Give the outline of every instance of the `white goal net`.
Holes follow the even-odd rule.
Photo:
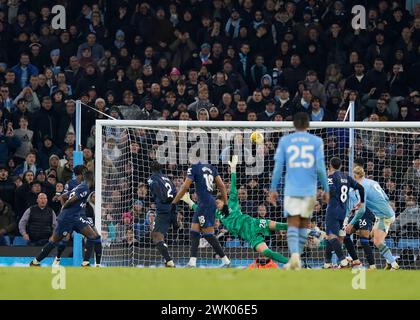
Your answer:
[[[216,166],[229,191],[230,179],[227,162],[234,153],[240,156],[237,185],[241,209],[245,213],[256,218],[266,218],[281,222],[287,222],[283,216],[282,187],[278,203],[271,203],[267,198],[274,162],[273,157],[280,137],[292,133],[292,124],[283,122],[260,123],[240,122],[193,122],[104,120],[96,123],[96,220],[103,238],[102,264],[106,266],[163,266],[163,260],[152,242],[151,235],[156,217],[155,206],[150,196],[148,181],[151,175],[150,164],[154,159],[165,165],[165,172],[179,189],[186,175],[190,156],[197,157]],[[397,218],[386,241],[403,269],[419,268],[420,211],[418,205],[420,186],[420,128],[397,123],[360,123],[360,128],[351,129],[350,123],[326,123],[311,123],[311,131],[324,139],[326,162],[334,156],[340,157],[344,163],[343,171],[348,171],[353,159],[363,159],[367,176],[379,182],[388,195],[397,214]],[[169,251],[177,265],[182,266],[188,262],[190,250],[189,230],[193,213],[186,205],[180,204],[177,209],[177,221],[166,236]],[[320,268],[324,262],[325,208],[320,199],[314,209],[311,232],[303,257],[306,267]],[[222,225],[217,225],[216,234],[226,253],[236,267],[247,267],[258,255],[243,240],[232,237]],[[207,267],[216,266],[219,262],[214,255],[213,249],[202,238],[199,250],[197,265]],[[285,233],[276,233],[265,240],[273,250],[288,256]],[[255,130],[264,134],[264,143],[259,145],[251,143],[250,136]],[[355,235],[353,239],[362,261],[366,263],[358,239]],[[377,267],[385,263],[374,249]],[[194,196],[193,188],[190,193]]]

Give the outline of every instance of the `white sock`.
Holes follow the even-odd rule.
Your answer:
[[[195,257],[190,257],[189,263],[187,264],[192,265],[196,265],[197,258]]]
[[[223,259],[221,259],[224,264],[229,264],[230,262],[229,258],[225,255],[225,256],[221,258]]]

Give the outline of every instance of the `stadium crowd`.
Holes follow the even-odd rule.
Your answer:
[[[350,101],[355,101],[356,121],[420,121],[420,5],[412,1],[362,1],[298,0],[294,1],[256,0],[208,0],[100,1],[0,0],[0,245],[9,245],[15,235],[32,245],[47,239],[62,205],[57,199],[72,176],[75,139],[75,100],[82,100],[82,145],[85,165],[94,169],[95,120],[108,118],[138,120],[287,121],[297,112],[308,112],[312,121],[345,121]],[[109,196],[119,207],[104,203],[103,219],[107,225],[105,242],[118,238],[128,245],[145,242],[155,217],[147,186],[147,164],[156,154],[155,138],[140,130],[131,133],[130,144],[124,138],[124,133],[110,130],[103,148],[105,168],[114,185],[106,185],[104,196]],[[365,159],[368,175],[378,179],[389,195],[400,217],[397,235],[401,236],[405,225],[411,225],[410,236],[414,238],[412,224],[420,225],[419,199],[420,183],[420,138],[416,135],[359,132],[355,142],[355,156]],[[239,197],[246,214],[281,218],[281,207],[266,200],[267,175],[240,180]],[[340,132],[329,131],[324,135],[327,158],[337,154],[347,158],[348,143]],[[354,4],[364,4],[367,10],[367,30],[353,30],[351,9]],[[53,4],[64,4],[67,12],[67,30],[54,30],[51,26]],[[180,244],[188,240],[188,214],[179,211],[175,238]],[[141,173],[136,182],[137,198],[131,204],[127,178],[117,176],[120,169]],[[264,150],[266,159],[272,159],[278,140],[266,139]],[[121,159],[129,150],[135,159],[131,168],[121,168]],[[169,170],[179,186],[186,169],[179,166]],[[317,204],[316,222],[322,227],[322,206]],[[136,225],[135,233],[125,225]]]

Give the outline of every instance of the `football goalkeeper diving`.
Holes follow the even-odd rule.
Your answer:
[[[241,212],[238,196],[236,182],[237,179],[236,168],[238,161],[238,156],[234,155],[231,161],[228,162],[231,169],[231,188],[228,201],[229,213],[225,215],[222,211],[224,203],[221,198],[217,197],[216,202],[217,209],[216,212],[216,218],[222,223],[232,236],[241,238],[243,240],[247,241],[255,251],[277,262],[284,264],[288,262],[288,259],[279,253],[272,251],[267,245],[264,237],[281,230],[287,231],[287,224],[283,223],[278,223],[274,221],[266,219],[257,219]],[[189,194],[187,192],[182,199],[191,209],[196,210],[197,206],[191,199]]]

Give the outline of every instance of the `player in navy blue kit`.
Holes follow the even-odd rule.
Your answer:
[[[156,161],[151,164],[151,170],[152,174],[148,181],[152,197],[156,206],[157,218],[156,216],[155,226],[152,233],[152,239],[158,250],[165,260],[165,267],[176,267],[169,253],[167,245],[164,240],[164,239],[171,225],[175,227],[177,222],[176,211],[176,205],[173,205],[172,202],[176,195],[176,188],[173,182],[166,176],[162,172],[163,167]]]
[[[227,202],[227,193],[226,188],[216,168],[209,164],[199,162],[192,165],[188,170],[186,179],[180,190],[172,203],[177,204],[188,190],[194,182],[195,188],[198,198],[198,207],[193,216],[190,233],[191,243],[191,256],[187,267],[196,267],[197,256],[199,243],[202,232],[204,237],[222,259],[222,267],[230,266],[230,261],[224,252],[219,242],[215,236],[214,231],[216,207],[216,202],[213,194],[214,182],[221,194],[221,198],[224,203],[223,211],[226,217],[229,213]]]
[[[69,198],[62,207],[62,210],[57,220],[57,226],[49,242],[44,247],[39,255],[31,261],[30,266],[40,266],[40,262],[50,253],[63,238],[73,231],[79,232],[90,240],[96,240],[100,239],[99,234],[91,227],[90,223],[81,217],[81,214],[85,207],[90,191],[94,184],[94,174],[87,170],[83,175],[83,182],[70,192]]]
[[[331,268],[332,253],[335,252],[342,268],[348,267],[349,263],[344,254],[342,248],[342,244],[338,238],[344,236],[342,233],[343,224],[346,217],[349,197],[349,192],[351,188],[358,191],[363,200],[365,192],[363,186],[358,183],[350,176],[340,171],[342,165],[342,161],[339,158],[335,157],[330,160],[328,181],[330,192],[330,201],[327,208],[326,219],[326,224],[327,242],[325,254],[325,261],[324,268]],[[364,202],[357,203],[358,209],[364,206]]]
[[[84,165],[78,165],[73,168],[73,173],[75,178],[70,179],[72,180],[67,181],[64,187],[63,194],[57,195],[58,199],[63,206],[68,197],[68,196],[72,190],[78,186],[83,180],[83,173],[88,170]],[[70,237],[70,233],[69,235],[65,237],[61,240],[57,246],[57,253],[55,259],[53,263],[55,265],[59,265],[61,260],[62,253],[63,253],[67,245],[67,243]]]

